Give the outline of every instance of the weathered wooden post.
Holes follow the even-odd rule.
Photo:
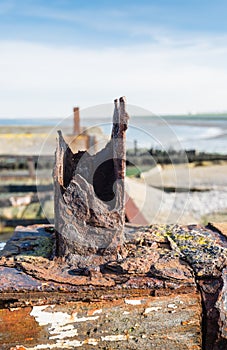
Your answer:
[[[28,171],[29,177],[34,179],[35,177],[35,167],[34,160],[32,156],[31,156],[27,158]]]

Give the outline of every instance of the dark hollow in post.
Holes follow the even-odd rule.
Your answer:
[[[125,209],[124,202],[124,183],[126,160],[125,137],[129,117],[125,109],[125,97],[119,99],[114,101],[115,106],[114,110],[112,131],[111,138],[104,149],[94,155],[90,155],[88,151],[83,151],[73,154],[69,146],[65,141],[60,131],[55,156],[55,165],[53,174],[55,190],[55,228],[57,233],[56,256],[68,259],[76,258],[78,262],[83,260],[86,265],[86,258],[94,255],[102,257],[111,255],[116,257],[120,254],[124,240]]]

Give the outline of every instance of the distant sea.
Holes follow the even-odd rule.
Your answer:
[[[184,149],[189,150],[194,149],[198,151],[205,152],[218,153],[227,154],[227,115],[220,115],[198,115],[176,116],[167,116],[163,117],[151,116],[141,117],[137,116],[130,119],[127,135],[127,148],[133,148],[136,140],[137,148],[174,149]],[[0,126],[32,126],[55,127],[58,123],[58,128],[66,126],[72,126],[72,116],[63,120],[43,118],[35,119],[0,119]],[[110,118],[81,118],[81,125],[88,128],[94,126],[98,126],[102,129],[104,133],[109,134],[112,126]]]
[[[61,122],[61,119],[53,118],[47,118],[41,117],[43,118],[19,118],[15,119],[11,118],[5,119],[0,119],[0,127],[3,126],[46,126],[54,126],[60,122]]]
[[[163,149],[167,150],[171,149],[180,150],[196,150],[202,152],[227,154],[227,116],[215,116],[175,116],[157,117],[153,116],[149,117],[131,117],[129,124],[129,128],[127,132],[127,148],[133,148],[136,140],[138,148],[146,148]],[[103,130],[106,134],[109,134],[112,126],[110,122],[105,125],[101,119],[96,121],[92,120],[83,121],[88,126],[96,124],[101,125]]]

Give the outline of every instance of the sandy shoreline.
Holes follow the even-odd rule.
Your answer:
[[[142,176],[143,179],[148,185],[156,187],[170,187],[190,189],[197,189],[199,190],[223,188],[227,186],[227,162],[223,161],[216,164],[210,162],[204,163],[204,165],[199,166],[195,164],[179,164],[160,166],[143,173]]]
[[[224,164],[195,167],[187,167],[183,165],[160,167],[142,174],[142,179],[127,179],[127,185],[129,194],[134,200],[136,204],[140,209],[149,223],[175,223],[188,224],[208,221],[216,217],[223,221],[227,221],[227,163]],[[172,192],[168,193],[155,187],[172,187],[185,189],[185,192]]]

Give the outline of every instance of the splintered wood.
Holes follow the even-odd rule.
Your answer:
[[[105,256],[116,256],[121,253],[124,239],[125,205],[124,207],[124,184],[126,157],[125,140],[125,134],[127,129],[128,115],[125,109],[125,100],[122,96],[119,100],[115,100],[115,105],[113,119],[113,124],[111,138],[104,149],[94,155],[90,155],[88,151],[83,151],[73,154],[69,146],[65,141],[60,131],[59,133],[54,172],[55,198],[55,226],[57,233],[57,254],[59,257],[70,258],[88,257],[92,255]]]

